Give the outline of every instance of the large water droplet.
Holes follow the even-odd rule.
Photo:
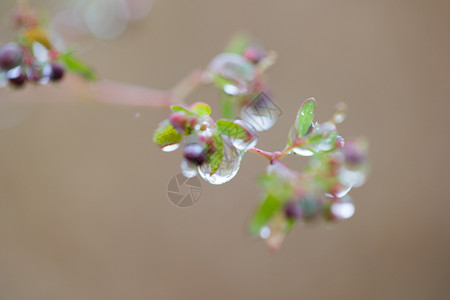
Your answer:
[[[242,120],[235,120],[234,123],[239,125],[246,129],[248,133],[248,139],[242,139],[231,137],[230,138],[232,145],[241,151],[246,151],[249,149],[254,147],[257,143],[258,139],[257,140],[256,130],[251,124]]]
[[[209,67],[211,71],[216,73],[227,79],[240,83],[245,84],[254,80],[255,73],[254,72],[254,66],[250,62],[240,55],[233,53],[222,53],[217,56],[210,62]]]
[[[192,177],[196,176],[197,172],[197,170],[196,166],[191,165],[188,161],[184,159],[181,164],[181,168],[182,172],[183,175],[188,178],[192,178]]]
[[[165,152],[170,152],[174,151],[179,148],[180,144],[178,143],[174,144],[168,145],[162,147],[162,150]]]
[[[220,166],[214,174],[210,176],[211,170],[211,166],[208,162],[198,167],[198,171],[201,177],[207,181],[212,184],[219,185],[227,182],[234,178],[238,171],[240,166],[241,156],[240,152],[234,147],[226,136],[223,137],[223,156],[222,161]]]
[[[257,131],[265,131],[271,128],[276,122],[278,118],[281,114],[281,110],[279,108],[271,98],[265,93],[262,93],[249,104],[243,107],[240,114],[242,119],[247,122],[251,124]]]

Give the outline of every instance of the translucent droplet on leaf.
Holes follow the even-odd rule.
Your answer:
[[[249,149],[254,147],[257,143],[258,139],[257,140],[256,130],[250,123],[240,120],[235,120],[234,123],[239,125],[247,130],[248,134],[248,139],[242,139],[231,137],[229,137],[232,144],[236,148],[241,151],[246,151]]]
[[[198,167],[198,172],[202,178],[212,184],[219,185],[227,182],[234,178],[238,171],[240,166],[241,157],[241,153],[234,147],[226,136],[223,136],[223,156],[222,161],[219,167],[215,173],[211,175],[211,165],[207,162]]]
[[[174,151],[179,148],[180,144],[178,143],[174,144],[167,145],[162,147],[162,151],[166,152],[170,152]]]

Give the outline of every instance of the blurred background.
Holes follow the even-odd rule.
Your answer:
[[[171,178],[180,172],[180,152],[162,153],[152,142],[152,132],[169,111],[121,106],[109,106],[78,99],[63,86],[28,87],[20,92],[6,88],[0,89],[0,299],[377,299],[448,299],[450,292],[450,201],[448,193],[450,140],[449,135],[450,83],[450,2],[445,0],[319,1],[260,1],[154,0],[142,9],[143,15],[125,22],[109,35],[90,32],[85,25],[67,41],[78,46],[82,58],[95,67],[102,77],[163,89],[169,88],[195,68],[204,66],[221,51],[235,32],[244,30],[278,53],[279,61],[269,72],[269,84],[284,114],[273,129],[260,135],[259,147],[275,151],[283,146],[299,105],[304,99],[313,96],[318,100],[317,121],[327,121],[337,102],[346,102],[349,108],[348,119],[338,127],[344,137],[365,135],[369,140],[372,170],[366,185],[350,192],[356,206],[355,216],[330,228],[322,224],[294,228],[277,255],[269,254],[262,240],[249,238],[247,224],[260,195],[253,179],[265,170],[266,162],[257,156],[247,154],[237,176],[224,186],[212,186],[202,181],[203,195],[195,206],[185,209],[175,207],[167,198],[166,187]],[[30,1],[50,16],[72,15],[84,1]],[[7,25],[8,14],[15,5],[14,1],[5,0],[0,2],[0,44],[10,41],[14,34]],[[215,88],[204,88],[188,99],[209,102],[217,112],[218,97]],[[291,166],[301,168],[301,159],[289,159]],[[49,99],[59,99],[63,103],[45,103]],[[55,30],[68,31],[57,24]]]

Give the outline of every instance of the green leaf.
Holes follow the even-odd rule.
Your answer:
[[[252,137],[252,133],[250,132],[245,128],[240,125],[228,120],[218,120],[216,123],[217,126],[217,130],[222,133],[222,134],[236,139],[240,139],[246,141],[247,141]]]
[[[204,103],[200,102],[196,102],[190,106],[190,111],[200,116],[207,116],[211,114],[211,110],[210,106]]]
[[[250,38],[246,35],[242,33],[240,33],[235,35],[229,44],[226,48],[225,52],[229,52],[233,53],[242,54],[247,47],[249,46],[250,42]]]
[[[307,134],[313,120],[316,103],[314,98],[309,98],[303,102],[298,112],[295,125],[296,126],[297,134],[298,137],[302,137],[306,135]]]
[[[281,207],[281,202],[277,198],[270,194],[269,194],[263,202],[261,202],[252,218],[250,225],[250,232],[254,235],[258,235],[262,227],[268,223],[268,222],[275,214]]]
[[[155,131],[153,137],[153,139],[154,143],[155,143],[161,147],[164,147],[170,145],[175,144],[180,142],[182,138],[182,135],[172,126],[168,120],[164,120],[160,125]]]
[[[59,57],[59,61],[66,67],[68,71],[75,73],[81,76],[90,81],[94,81],[98,80],[98,76],[97,75],[91,67],[79,59],[75,57],[74,53],[73,51],[69,51],[67,52],[61,53]]]
[[[212,136],[212,137],[214,145],[213,145],[215,150],[214,153],[209,156],[210,170],[210,175],[212,175],[217,171],[220,166],[222,162],[223,154],[223,139],[221,133],[217,131],[216,130]]]
[[[182,111],[188,114],[191,114],[191,112],[186,108],[182,106],[177,105],[173,105],[170,107],[173,112],[177,112]]]

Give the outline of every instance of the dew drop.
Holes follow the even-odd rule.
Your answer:
[[[242,151],[246,151],[249,149],[254,147],[257,143],[258,139],[257,140],[256,130],[251,124],[245,121],[239,120],[235,120],[234,123],[237,124],[241,126],[247,130],[249,134],[249,138],[245,140],[243,139],[236,138],[230,137],[230,140],[233,146],[237,148],[238,150]]]
[[[243,107],[240,114],[242,119],[243,120],[249,123],[258,131],[265,131],[271,128],[276,122],[281,113],[280,109],[276,106],[274,101],[266,94],[262,93],[254,100],[250,104]]]
[[[238,171],[240,166],[241,157],[241,153],[232,145],[228,138],[224,136],[223,139],[223,156],[222,161],[220,166],[214,174],[210,175],[211,171],[211,167],[210,163],[205,163],[198,167],[198,172],[202,178],[212,184],[216,185],[220,185],[229,181],[234,178]]]
[[[213,59],[209,65],[209,69],[214,72],[222,76],[227,79],[241,83],[247,83],[253,81],[255,76],[254,71],[254,66],[250,62],[240,55],[235,53],[222,53],[217,56]]]
[[[267,226],[263,226],[260,230],[259,234],[262,239],[266,239],[270,237],[271,231],[269,227]]]
[[[347,219],[353,216],[355,212],[355,208],[353,204],[350,202],[339,202],[341,203],[336,203],[332,204],[331,209],[332,214],[338,218],[339,219]]]
[[[188,161],[184,159],[181,164],[181,167],[182,173],[185,177],[190,178],[195,177],[197,173],[197,169],[191,165],[190,165]]]
[[[167,145],[162,147],[162,150],[165,152],[170,152],[174,151],[179,148],[180,144],[178,143],[174,144]]]

